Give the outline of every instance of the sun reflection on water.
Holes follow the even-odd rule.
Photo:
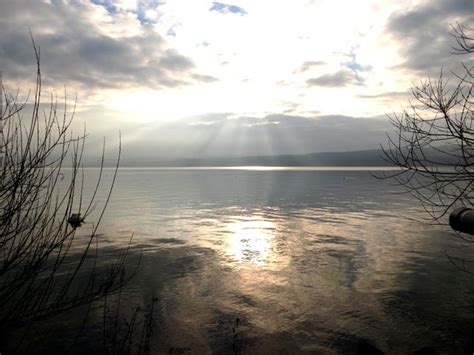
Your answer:
[[[272,241],[274,237],[275,227],[273,222],[254,217],[242,220],[242,217],[226,226],[229,233],[228,242],[228,251],[235,261],[246,262],[258,265],[263,265],[268,263],[272,253]]]

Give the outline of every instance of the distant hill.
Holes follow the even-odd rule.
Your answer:
[[[287,166],[302,167],[306,166],[365,167],[381,167],[394,166],[392,164],[383,159],[384,155],[381,149],[339,152],[325,152],[295,155],[266,155],[258,156],[224,157],[188,158],[171,159],[149,156],[127,156],[125,150],[120,163],[120,167],[221,167],[244,166]],[[425,157],[430,161],[445,164],[454,165],[459,163],[455,157],[463,156],[457,150],[451,150],[452,155],[441,154],[432,148],[424,149]],[[95,157],[91,160],[89,156],[83,163],[87,166],[91,167],[96,166],[100,163],[100,157]],[[106,156],[105,166],[115,166],[116,161]]]
[[[255,156],[228,158],[189,159],[180,159],[175,161],[177,166],[385,166],[390,165],[382,159],[382,152],[379,150],[366,150],[364,151],[340,152],[331,152],[315,153],[300,155],[283,155],[261,156]]]
[[[134,158],[123,158],[121,164],[122,167],[142,167],[146,166],[155,167],[192,167],[207,166],[211,167],[224,166],[391,166],[382,158],[383,154],[381,150],[380,149],[370,150],[343,152],[327,152],[296,155],[275,155],[255,156],[233,157],[201,158],[188,158],[169,160],[164,159],[142,158],[138,157]]]

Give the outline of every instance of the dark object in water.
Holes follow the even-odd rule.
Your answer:
[[[436,355],[438,354],[434,348],[427,346],[424,347],[418,350],[413,354],[415,355]]]
[[[84,218],[81,217],[80,213],[74,213],[68,218],[68,222],[71,226],[71,227],[75,229],[81,226],[84,222]]]
[[[450,215],[449,219],[449,223],[452,228],[457,231],[474,235],[474,210],[467,208],[458,208],[453,211]]]
[[[375,346],[364,340],[361,341],[356,344],[356,355],[381,355],[385,354],[384,352],[377,348]]]

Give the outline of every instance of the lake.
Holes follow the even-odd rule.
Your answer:
[[[474,276],[460,271],[446,255],[463,255],[467,258],[473,252],[448,227],[425,225],[409,219],[421,217],[417,202],[390,181],[374,179],[365,168],[353,169],[251,168],[229,169],[120,169],[112,198],[100,228],[100,244],[107,248],[124,248],[133,233],[133,246],[140,245],[143,255],[138,273],[124,292],[128,303],[145,302],[151,296],[157,296],[153,328],[152,351],[159,353],[233,353],[235,325],[243,353],[352,353],[359,342],[365,340],[388,354],[411,353],[427,345],[442,353],[461,353],[474,327]],[[86,178],[92,181],[98,170],[86,169]],[[105,177],[110,180],[113,171],[105,169]]]

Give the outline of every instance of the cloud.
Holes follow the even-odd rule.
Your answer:
[[[279,86],[287,86],[292,84],[292,82],[287,80],[280,80],[276,81],[276,84]]]
[[[122,130],[125,156],[129,158],[134,156],[146,158],[156,156],[171,158],[186,157],[237,156],[283,154],[300,154],[316,152],[361,150],[378,148],[380,142],[386,142],[385,132],[393,129],[386,117],[354,117],[338,115],[316,116],[311,117],[280,114],[271,114],[259,116],[238,115],[227,113],[213,113],[179,120],[163,125],[150,124],[143,126],[141,130],[133,129]]]
[[[238,6],[234,5],[226,4],[218,2],[213,2],[213,6],[208,10],[211,11],[215,11],[224,14],[232,13],[235,14],[239,14],[242,16],[246,15],[247,13],[244,9]]]
[[[103,6],[109,13],[115,13],[119,10],[117,8],[112,1],[106,0],[91,0],[91,2],[97,5]]]
[[[79,93],[79,103],[88,105],[99,104],[118,121],[164,122],[209,112],[229,111],[243,115],[264,115],[269,112],[311,116],[315,112],[328,114],[369,115],[383,114],[402,100],[379,96],[370,100],[358,94],[377,96],[382,92],[405,91],[416,76],[413,68],[417,65],[421,71],[428,70],[425,61],[436,57],[438,43],[450,38],[447,32],[452,21],[472,17],[471,2],[432,0],[433,8],[424,0],[418,0],[407,3],[391,0],[382,6],[375,6],[370,2],[348,2],[342,13],[338,2],[308,4],[307,0],[298,0],[291,6],[282,2],[272,2],[271,11],[265,2],[248,2],[225,0],[198,1],[176,0],[171,1],[119,0],[0,0],[0,66],[9,89],[32,86],[35,72],[33,52],[28,32],[30,26],[41,49],[44,84],[54,86],[57,93],[65,83],[69,92]],[[428,36],[433,28],[437,31],[435,37],[417,43],[419,37]],[[328,37],[327,31],[334,23],[334,18],[345,25],[336,27]],[[420,60],[416,55],[417,46],[423,52],[429,49],[428,54]],[[87,126],[92,130],[97,120],[93,116]],[[446,20],[439,14],[443,8],[448,8]],[[392,69],[404,61],[402,70]],[[284,106],[283,101],[298,103]],[[432,23],[429,14],[440,24]],[[457,55],[456,61],[465,60]]]
[[[166,34],[169,36],[176,37],[176,27],[179,27],[176,25],[171,26],[169,29],[168,29]]]
[[[427,75],[435,75],[441,67],[452,61],[452,56],[451,52],[454,41],[450,34],[451,30],[451,26],[458,22],[470,24],[474,23],[474,2],[470,0],[455,0],[449,1],[438,0],[426,2],[408,11],[398,12],[394,13],[388,20],[387,25],[387,30],[398,43],[401,53],[405,60],[400,67]]]
[[[212,76],[208,75],[193,74],[192,77],[197,81],[206,83],[210,83],[218,81],[218,79]]]
[[[112,0],[91,0],[92,3],[99,5],[105,8],[109,13],[114,14],[121,12],[129,13],[134,14],[139,21],[143,24],[150,24],[157,23],[160,16],[160,14],[157,10],[158,7],[164,3],[162,1],[154,0],[138,0],[134,1]]]
[[[316,78],[307,79],[306,84],[308,86],[312,86],[335,87],[342,87],[350,85],[355,85],[357,82],[357,75],[353,71],[345,69],[341,69],[335,73],[327,74],[323,75]]]
[[[19,0],[2,4],[2,12],[9,16],[0,16],[0,53],[2,69],[5,77],[15,81],[28,80],[34,73],[34,54],[28,31],[30,26],[36,43],[41,48],[41,65],[46,85],[58,85],[79,86],[91,90],[109,88],[118,89],[138,87],[145,87],[157,89],[189,85],[201,81],[205,74],[197,73],[193,60],[170,47],[161,35],[156,32],[153,26],[139,21],[135,15],[117,8],[105,1],[101,1],[99,5],[85,1],[61,2],[52,2]]]
[[[194,67],[194,64],[192,60],[184,56],[179,54],[176,50],[172,49],[168,49],[160,59],[159,62],[160,67],[166,68],[172,70],[180,71],[184,71]]]
[[[411,97],[411,91],[406,90],[408,91],[394,91],[386,92],[375,94],[358,94],[357,97],[363,99],[378,99],[390,101],[399,98],[407,98]]]
[[[298,68],[296,72],[304,72],[314,67],[321,66],[327,64],[323,61],[306,61]]]

